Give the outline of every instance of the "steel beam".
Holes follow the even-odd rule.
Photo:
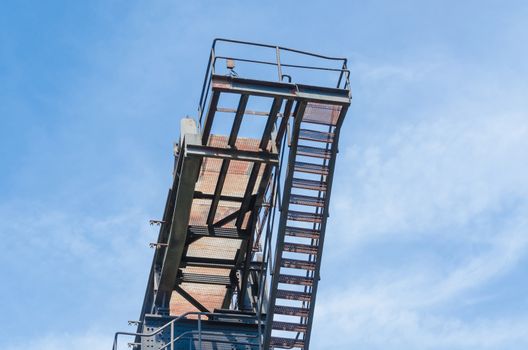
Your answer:
[[[198,177],[201,159],[184,155],[183,163],[181,168],[180,179],[176,193],[174,209],[166,249],[159,280],[159,288],[156,294],[155,305],[159,306],[167,302],[175,284],[177,273],[181,260],[186,242],[187,230],[196,182]],[[181,129],[183,135],[183,146],[198,145],[202,142],[195,122],[190,119],[183,119]]]
[[[208,111],[206,117],[206,118],[203,124],[202,139],[202,144],[206,145],[208,142],[209,137],[211,132],[214,116],[216,111],[219,98],[220,94],[220,92],[216,91],[214,91],[211,99],[209,105]]]
[[[231,160],[235,160],[253,162],[271,164],[275,165],[278,164],[278,155],[276,152],[260,151],[252,151],[240,150],[233,148],[225,148],[206,146],[195,144],[185,144],[185,156],[191,158],[201,158],[206,157]]]
[[[348,90],[290,83],[247,79],[221,75],[212,75],[212,88],[214,92],[225,92],[270,97],[278,97],[290,99],[341,105],[350,103],[350,93]]]

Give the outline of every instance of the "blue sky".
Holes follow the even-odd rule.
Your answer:
[[[349,58],[354,99],[343,128],[312,343],[314,349],[524,349],[528,348],[528,71],[528,5],[521,1],[384,1],[270,2],[267,6],[249,2],[103,1],[7,1],[0,4],[0,194],[1,276],[0,348],[17,349],[27,345],[40,349],[109,349],[114,331],[127,329],[126,320],[137,319],[152,255],[147,243],[155,240],[156,230],[148,226],[148,218],[160,218],[170,180],[172,142],[178,138],[179,118],[195,114],[209,48],[214,37],[226,37],[277,44]]]

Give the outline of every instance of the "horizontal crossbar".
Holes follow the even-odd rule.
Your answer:
[[[278,163],[278,154],[274,152],[240,150],[233,148],[225,148],[197,145],[185,145],[185,155],[188,157],[206,157],[223,159],[234,160],[263,163],[277,165]]]

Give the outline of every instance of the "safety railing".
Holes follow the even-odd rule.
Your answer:
[[[141,339],[153,337],[167,330],[170,330],[170,341],[159,349],[160,350],[167,349],[174,350],[175,343],[182,340],[189,335],[193,335],[190,341],[194,340],[198,340],[198,348],[202,350],[202,343],[212,339],[204,339],[204,335],[226,335],[227,333],[214,332],[202,330],[202,320],[203,316],[212,317],[235,318],[244,318],[257,321],[257,320],[254,316],[244,315],[237,315],[222,313],[196,312],[187,312],[172,320],[156,330],[150,333],[128,332],[116,332],[114,338],[112,350],[118,350],[118,344],[119,336],[132,336]],[[261,322],[258,322],[259,334],[253,336],[246,334],[229,333],[230,336],[239,336],[248,339],[258,339],[257,343],[244,342],[233,340],[234,341],[228,340],[214,339],[214,342],[219,343],[257,347],[260,349],[261,345],[260,337],[261,331],[260,333]],[[182,320],[189,320],[187,317],[191,315],[197,315],[197,330],[187,331],[176,337],[174,333],[176,323]],[[198,338],[193,338],[195,334]]]
[[[163,350],[170,348],[170,350],[174,350],[174,347],[177,342],[183,342],[188,339],[189,343],[189,350],[192,350],[194,342],[199,341],[198,349],[202,349],[202,342],[214,341],[215,345],[216,344],[238,345],[251,348],[261,348],[261,342],[255,343],[239,341],[224,340],[216,338],[204,338],[204,336],[221,336],[226,334],[219,332],[204,331],[200,332],[192,330],[194,331],[186,331],[163,346],[158,349]],[[237,336],[244,337],[248,339],[256,338],[260,337],[257,335],[253,336],[249,336],[246,334],[242,334],[230,333],[229,336]],[[199,337],[194,337],[196,335]]]
[[[277,70],[277,82],[283,82],[287,78],[289,83],[292,83],[292,77],[282,72],[284,67],[318,71],[333,72],[337,74],[337,81],[336,88],[350,90],[350,72],[347,67],[347,58],[327,56],[285,47],[245,41],[218,38],[213,41],[201,92],[198,110],[200,125],[202,124],[202,118],[208,100],[212,77],[215,73],[216,64],[218,60],[243,62],[269,66],[275,66]],[[216,55],[216,46],[218,42],[244,46],[250,46],[271,49],[275,51],[275,60],[273,61],[250,59],[243,57],[239,57],[220,55]],[[287,52],[331,62],[339,62],[338,68],[310,65],[292,64],[281,61],[281,53]]]

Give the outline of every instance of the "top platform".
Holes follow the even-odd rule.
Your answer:
[[[347,67],[347,58],[333,57],[279,46],[236,40],[217,38],[213,42],[203,83],[198,110],[200,125],[206,109],[211,89],[224,92],[245,93],[254,95],[289,98],[321,103],[345,105],[350,104],[351,99],[349,78],[350,72]]]

